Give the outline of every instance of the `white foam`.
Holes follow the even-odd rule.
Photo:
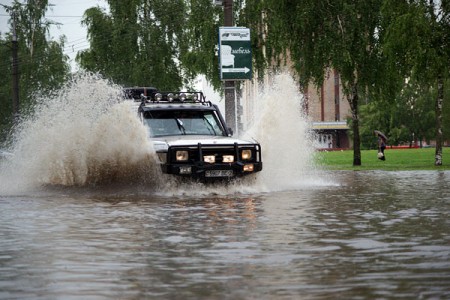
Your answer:
[[[152,146],[147,137],[146,129],[131,110],[128,102],[119,103],[121,90],[98,76],[90,74],[84,74],[77,77],[55,95],[38,97],[33,114],[21,121],[16,131],[12,147],[13,157],[2,165],[0,171],[0,192],[19,192],[45,185],[81,186],[109,182],[133,181],[142,174],[142,170],[155,165]]]
[[[206,186],[197,183],[183,184],[170,176],[161,174],[156,162],[155,155],[145,127],[138,119],[136,109],[131,109],[130,103],[121,101],[121,88],[96,75],[82,74],[73,79],[55,95],[38,96],[33,114],[22,120],[17,128],[11,147],[12,157],[0,165],[0,193],[20,193],[47,185],[68,186],[82,186],[109,185],[136,183],[162,195],[189,195],[193,196],[243,194],[248,194],[306,188],[327,185],[328,181],[315,170],[313,162],[314,149],[308,122],[302,112],[303,97],[298,91],[296,83],[289,75],[281,74],[274,77],[273,85],[265,89],[256,99],[250,99],[257,104],[253,126],[241,137],[246,138],[255,138],[262,145],[263,171],[240,180],[233,184]]]
[[[313,143],[314,139],[312,131],[302,108],[304,101],[303,95],[299,91],[298,86],[293,78],[287,74],[279,74],[274,76],[272,86],[266,86],[256,98],[246,100],[255,102],[256,109],[253,124],[241,137],[245,139],[255,138],[261,145],[262,150],[263,170],[255,175],[251,175],[229,185],[217,185],[204,187],[189,185],[178,185],[166,190],[166,194],[203,196],[210,194],[222,195],[237,194],[249,194],[304,189],[336,185],[315,167],[314,160],[315,151]]]

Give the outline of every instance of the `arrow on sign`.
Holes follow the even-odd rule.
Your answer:
[[[250,69],[246,67],[244,68],[222,68],[222,72],[225,73],[247,73],[251,70]]]

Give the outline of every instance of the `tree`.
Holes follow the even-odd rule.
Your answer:
[[[411,144],[418,141],[420,142],[424,140],[430,141],[433,137],[434,119],[435,115],[433,102],[429,100],[435,98],[435,91],[425,86],[420,85],[414,80],[409,80],[393,97],[394,101],[389,101],[381,99],[377,99],[366,104],[361,107],[361,127],[362,143],[364,147],[373,148],[375,141],[373,133],[375,127],[389,136],[389,144],[393,145],[402,144]]]
[[[311,81],[319,85],[323,82],[326,71],[330,68],[334,68],[340,73],[343,89],[351,108],[354,153],[353,158],[353,166],[361,165],[360,137],[359,128],[359,103],[361,98],[367,97],[372,92],[381,76],[381,60],[377,32],[379,24],[382,0],[358,1],[351,0],[328,1],[304,0],[306,1],[266,0],[266,6],[261,9],[265,16],[264,22],[267,26],[267,41],[265,45],[270,59],[284,59],[288,54],[301,81],[304,86]]]
[[[12,89],[11,76],[8,76],[11,72],[11,54],[10,41],[6,39],[0,38],[0,70],[2,74],[6,74],[7,76],[0,76],[0,103],[1,107],[0,112],[0,143],[7,137],[12,121]]]
[[[436,142],[435,161],[436,166],[442,165],[442,153],[443,135],[442,122],[444,95],[445,88],[444,83],[450,78],[450,5],[449,1],[417,0],[407,1],[385,0],[383,11],[384,20],[383,25],[385,29],[382,36],[383,46],[394,69],[401,74],[403,78],[414,78],[423,86],[434,86],[436,91],[435,110],[435,138]]]
[[[117,83],[125,85],[152,85],[162,90],[176,90],[189,84],[198,74],[204,74],[211,80],[218,84],[218,74],[214,56],[214,46],[217,41],[218,20],[214,17],[218,14],[209,0],[193,0],[188,2],[181,0],[109,0],[110,14],[107,14],[98,7],[91,8],[85,12],[83,23],[88,27],[88,37],[91,43],[90,48],[78,54],[77,59],[81,66],[88,70],[101,73]]]
[[[45,13],[49,7],[48,1],[40,0],[29,0],[26,4],[22,4],[15,0],[11,7],[9,7],[8,12],[16,15],[16,29],[18,44],[18,58],[20,78],[19,79],[19,89],[20,109],[23,114],[33,103],[33,94],[37,91],[44,93],[59,88],[69,75],[70,67],[68,63],[68,58],[64,53],[64,36],[58,41],[47,40],[49,27],[54,24],[45,18]],[[2,117],[1,122],[2,138],[6,138],[7,133],[12,124],[13,120],[7,116],[12,114],[11,95],[11,76],[2,76],[0,80],[0,85],[2,96],[0,100],[2,108]],[[0,54],[3,62],[0,66],[2,74],[11,74],[10,64],[11,60],[11,53],[9,48],[2,47]],[[2,40],[3,44],[9,44],[12,32],[6,34],[6,39]],[[12,19],[8,22],[12,25]]]

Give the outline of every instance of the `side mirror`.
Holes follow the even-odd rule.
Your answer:
[[[231,136],[229,137],[233,136],[234,133],[233,132],[232,128],[228,128],[228,136]]]

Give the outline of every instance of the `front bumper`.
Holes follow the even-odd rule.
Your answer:
[[[261,149],[259,144],[247,144],[241,145],[237,143],[229,145],[223,145],[211,144],[207,145],[199,143],[198,145],[192,146],[173,146],[168,148],[166,159],[161,165],[163,173],[198,179],[209,179],[242,177],[248,175],[258,172],[262,170]],[[189,160],[182,162],[176,160],[176,151],[187,151],[189,154]],[[243,150],[251,150],[253,156],[249,159],[241,159]],[[204,156],[215,156],[215,163],[209,163],[204,161]],[[225,156],[234,156],[234,162],[223,162],[222,159]]]
[[[262,162],[250,163],[246,163],[238,162],[230,164],[208,164],[199,162],[195,164],[163,164],[161,165],[163,173],[177,175],[185,177],[200,178],[225,178],[240,177],[254,173],[262,170]]]

